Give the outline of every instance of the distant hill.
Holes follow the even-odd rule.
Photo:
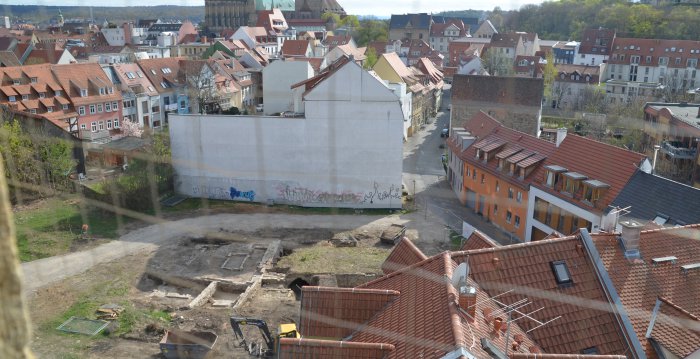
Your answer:
[[[163,6],[142,6],[120,7],[92,7],[92,16],[98,24],[106,20],[110,22],[118,24],[127,20],[146,19],[160,19],[166,21],[181,20],[189,20],[195,23],[204,21],[204,6],[185,6],[165,5]],[[90,19],[90,7],[86,6],[49,6],[27,5],[4,5],[0,7],[0,16],[10,16],[12,22],[19,19],[36,23],[47,23],[58,14],[59,8],[65,19],[81,18],[86,19]]]

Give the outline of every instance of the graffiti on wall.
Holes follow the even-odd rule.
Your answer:
[[[252,190],[244,192],[238,190],[234,187],[230,187],[230,198],[233,199],[241,198],[250,200],[251,202],[254,201],[255,197],[255,191]]]
[[[381,189],[379,184],[375,181],[373,185],[373,190],[366,192],[363,197],[362,203],[374,203],[375,200],[382,201],[395,199],[396,200],[401,200],[402,191],[401,190],[401,186],[397,186],[393,184],[388,187],[390,188]]]
[[[336,203],[360,203],[363,197],[363,194],[346,191],[339,193],[335,193],[317,190],[313,190],[303,187],[294,187],[287,185],[285,185],[278,188],[278,195],[281,200],[291,203],[325,203],[329,204]]]

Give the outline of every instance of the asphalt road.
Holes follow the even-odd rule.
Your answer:
[[[441,109],[435,118],[416,134],[408,139],[404,144],[403,182],[410,194],[414,194],[416,210],[424,212],[427,220],[440,221],[443,225],[460,232],[463,220],[503,244],[511,243],[510,236],[495,227],[469,209],[462,205],[446,180],[446,174],[441,161],[441,156],[446,153],[444,148],[446,139],[440,136],[441,130],[449,126],[450,111],[449,110],[451,89],[450,85],[446,84],[443,92]]]

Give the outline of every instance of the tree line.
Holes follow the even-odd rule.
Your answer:
[[[519,31],[536,32],[541,39],[562,40],[581,40],[582,33],[587,28],[602,28],[617,29],[617,37],[700,40],[700,8],[686,5],[672,5],[670,2],[661,6],[629,2],[625,0],[562,0],[560,1],[548,1],[538,5],[532,4],[522,6],[519,10],[503,11],[498,7],[489,13],[489,18],[499,31]]]

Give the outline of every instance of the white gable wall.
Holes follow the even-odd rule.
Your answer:
[[[348,63],[306,94],[305,103],[306,115],[302,118],[293,118],[262,116],[219,116],[175,115],[170,117],[172,156],[176,171],[176,191],[190,196],[245,201],[285,203],[312,207],[401,208],[402,144],[403,113],[397,97],[379,81],[353,63]]]

